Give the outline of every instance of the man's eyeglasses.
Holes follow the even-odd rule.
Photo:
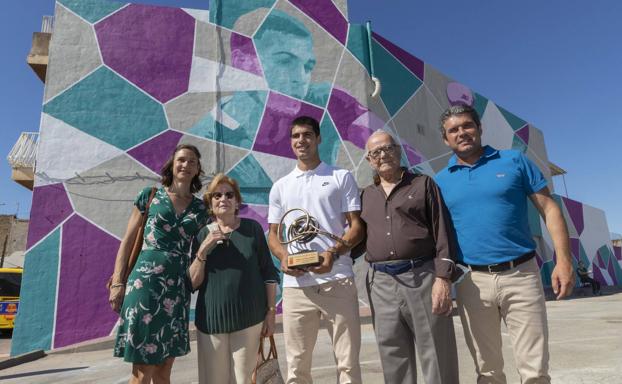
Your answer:
[[[390,156],[394,154],[394,152],[397,147],[398,146],[394,144],[390,144],[375,149],[368,152],[367,156],[372,159],[378,159],[381,155],[382,152],[386,153],[385,154]]]
[[[233,199],[235,196],[234,192],[225,192],[224,194],[220,192],[214,192],[210,194],[213,199],[220,200],[223,196],[227,199]]]

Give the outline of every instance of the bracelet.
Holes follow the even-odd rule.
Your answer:
[[[206,258],[202,258],[198,256],[196,258],[199,262],[204,263],[206,262]]]
[[[122,283],[114,283],[116,284],[111,284],[110,288],[125,287],[126,284]]]
[[[276,312],[276,307],[274,306],[269,306],[267,309],[268,312]]]

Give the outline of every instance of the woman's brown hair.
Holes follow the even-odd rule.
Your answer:
[[[193,152],[197,158],[198,166],[198,172],[196,176],[192,179],[190,187],[190,192],[194,194],[195,193],[201,190],[202,186],[203,186],[200,178],[204,173],[201,166],[201,155],[197,147],[193,145],[187,144],[181,144],[176,147],[174,151],[167,161],[166,161],[161,170],[161,181],[162,185],[168,187],[172,184],[173,180],[173,167],[175,156],[179,151],[185,149],[189,150]]]

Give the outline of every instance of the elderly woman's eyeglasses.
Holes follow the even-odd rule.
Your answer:
[[[375,149],[368,152],[367,155],[369,158],[374,159],[374,160],[379,158],[383,152],[387,155],[391,156],[392,155],[393,155],[395,148],[396,150],[397,145],[393,144],[389,144]]]
[[[235,196],[234,192],[232,192],[228,191],[230,192],[225,192],[224,194],[220,192],[215,192],[211,193],[211,197],[214,199],[219,200],[224,196],[227,199],[233,199]]]

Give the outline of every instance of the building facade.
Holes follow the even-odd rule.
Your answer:
[[[361,188],[371,183],[372,173],[365,159],[364,143],[372,132],[381,128],[393,133],[404,145],[403,166],[432,175],[444,167],[451,153],[438,132],[438,117],[451,104],[468,103],[482,115],[484,144],[521,150],[538,165],[551,182],[544,137],[539,129],[373,32],[370,36],[365,26],[348,23],[346,0],[214,0],[203,10],[173,8],[95,0],[57,0],[55,14],[55,25],[50,44],[21,301],[12,346],[12,355],[38,349],[54,349],[111,334],[118,317],[109,308],[105,284],[112,271],[117,248],[124,233],[134,197],[141,188],[157,183],[159,170],[176,144],[191,143],[201,150],[207,178],[221,171],[239,180],[244,203],[240,215],[258,220],[267,231],[268,194],[273,182],[292,170],[296,162],[289,145],[289,121],[303,113],[321,121],[321,158],[328,163],[351,170]],[[603,211],[557,196],[569,224],[574,258],[591,264],[596,278],[607,284],[621,284],[620,254],[613,252]],[[545,282],[549,282],[554,255],[549,235],[534,209],[530,225],[539,244],[537,257]],[[373,97],[372,66],[383,87],[379,97]]]

